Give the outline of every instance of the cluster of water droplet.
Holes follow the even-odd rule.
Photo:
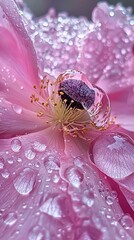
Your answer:
[[[132,218],[128,214],[122,215],[122,211],[117,212],[119,215],[115,217],[114,208],[119,210],[117,193],[106,186],[107,179],[103,176],[100,177],[96,171],[88,165],[79,157],[69,159],[70,163],[63,168],[61,158],[54,149],[48,150],[45,142],[32,140],[27,143],[25,137],[14,138],[10,143],[10,151],[8,147],[0,156],[0,174],[1,186],[0,209],[0,219],[1,229],[0,238],[4,240],[4,234],[7,234],[7,239],[19,239],[19,235],[23,234],[23,239],[36,240],[75,239],[79,240],[92,239],[100,239],[109,240],[114,233],[115,240],[124,239],[133,239],[127,234],[134,226]],[[126,55],[130,54],[132,43],[132,34],[131,29],[134,23],[130,18],[129,11],[126,11],[118,5],[115,9],[107,7],[104,5],[96,11],[100,11],[100,15],[95,11],[93,15],[94,24],[82,17],[77,19],[73,17],[68,17],[66,13],[56,16],[52,10],[45,16],[37,20],[33,20],[30,12],[25,12],[24,22],[32,38],[37,54],[40,71],[40,75],[47,71],[55,76],[66,69],[73,68],[71,69],[79,68],[85,71],[91,81],[95,81],[102,75],[107,78],[115,76],[115,79],[121,77],[126,74],[122,70],[125,64]],[[21,114],[22,109],[14,104],[13,109],[17,114]],[[115,28],[117,17],[121,24]],[[113,51],[113,45],[115,50],[114,54],[111,55],[111,46]],[[107,30],[104,29],[104,24]],[[105,8],[109,10],[104,11]]]
[[[84,240],[85,236],[90,239],[94,233],[92,233],[93,228],[96,233],[96,237],[103,236],[103,239],[109,239],[108,230],[109,228],[109,234],[117,231],[115,240],[122,236],[128,237],[126,230],[133,229],[133,221],[129,214],[125,215],[120,214],[116,220],[113,209],[118,202],[118,197],[116,192],[106,188],[105,185],[106,178],[102,177],[104,180],[98,180],[97,172],[94,172],[92,168],[87,165],[82,157],[79,156],[72,158],[70,164],[62,166],[61,156],[53,150],[50,151],[44,143],[39,141],[33,141],[28,146],[21,137],[11,140],[10,147],[0,159],[0,167],[1,177],[4,181],[4,187],[7,180],[6,190],[7,198],[11,199],[3,202],[5,195],[5,189],[2,188],[0,214],[2,218],[3,225],[2,232],[6,227],[10,227],[11,231],[11,239],[19,239],[19,234],[22,234],[25,220],[30,217],[30,224],[26,230],[29,240],[38,239],[51,239],[66,239],[77,239]],[[16,199],[20,199],[20,203],[16,209],[15,205],[19,200]],[[54,226],[50,230],[50,222]],[[7,207],[10,207],[10,211],[7,211]],[[13,194],[10,196],[11,190]],[[100,203],[98,205],[98,199]]]
[[[26,26],[32,38],[37,54],[40,72],[42,76],[44,71],[56,76],[67,69],[78,69],[84,72],[92,83],[102,77],[104,80],[111,79],[114,84],[120,81],[120,85],[126,84],[126,77],[132,69],[127,68],[127,72],[125,67],[130,65],[131,59],[133,56],[133,30],[134,20],[131,15],[131,9],[125,9],[119,4],[115,7],[109,6],[105,3],[99,5],[99,7],[94,10],[92,18],[94,22],[89,22],[86,18],[82,17],[77,18],[68,16],[66,13],[62,13],[56,14],[52,9],[46,15],[37,20],[33,21],[31,16],[28,12],[25,19]],[[125,82],[123,81],[125,76]]]

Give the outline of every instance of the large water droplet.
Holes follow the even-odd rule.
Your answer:
[[[7,214],[8,215],[3,216],[3,219],[5,224],[11,226],[15,224],[17,220],[17,216],[16,213],[11,212]]]
[[[44,164],[45,168],[49,171],[55,170],[55,171],[59,170],[59,165],[55,156],[51,155],[49,155],[45,157],[44,160]]]
[[[75,167],[68,167],[70,168],[66,169],[64,175],[67,180],[75,187],[79,187],[81,183],[82,182],[84,177],[83,174],[80,169],[79,169]]]
[[[24,168],[15,179],[14,182],[14,186],[17,192],[23,195],[27,195],[28,194],[33,190],[36,179],[36,175],[34,171],[35,170],[33,170],[29,168]]]
[[[11,147],[12,151],[17,153],[18,152],[20,151],[21,147],[21,141],[18,139],[13,139],[11,142]]]
[[[83,203],[85,203],[88,207],[92,207],[94,203],[94,193],[92,191],[86,190],[85,190],[82,197]]]
[[[42,230],[42,227],[40,226],[36,226],[32,227],[32,228],[29,233],[28,238],[28,240],[44,240],[44,234]]]
[[[15,104],[13,104],[12,107],[14,111],[18,114],[21,114],[23,110],[22,107]]]
[[[65,196],[61,195],[57,196],[56,194],[56,196],[52,196],[47,198],[41,206],[40,209],[41,212],[47,213],[47,214],[56,218],[65,217],[68,213],[68,202]]]
[[[34,159],[36,155],[35,152],[34,152],[30,149],[28,150],[26,150],[25,153],[25,157],[29,160],[33,160]]]
[[[36,141],[35,143],[34,141],[33,148],[33,149],[39,152],[44,152],[46,149],[46,145],[45,144],[41,144],[41,143]]]
[[[107,175],[113,178],[120,179],[124,178],[130,175],[134,170],[134,144],[132,140],[130,138],[123,134],[113,133],[108,133],[98,138],[93,145],[92,151],[92,155],[90,156],[94,159],[93,160],[99,169]]]
[[[132,216],[130,216],[126,214],[127,215],[123,215],[123,216],[120,220],[121,224],[125,229],[129,229],[133,227],[134,223],[133,219],[130,217]]]

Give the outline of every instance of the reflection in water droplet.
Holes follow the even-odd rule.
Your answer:
[[[14,183],[14,186],[17,192],[23,195],[27,195],[28,194],[33,190],[36,178],[36,174],[35,173],[32,169],[28,168],[24,168],[15,179],[13,185]]]
[[[20,151],[21,147],[21,141],[18,139],[13,139],[11,142],[11,147],[12,151],[17,153],[18,152]]]
[[[133,227],[134,223],[133,219],[130,217],[132,216],[130,216],[126,214],[126,215],[123,216],[120,220],[121,224],[125,229],[129,229]]]
[[[65,178],[75,187],[79,187],[81,183],[82,182],[84,177],[82,171],[75,167],[70,167],[67,169],[66,170],[64,174]]]
[[[30,149],[28,150],[26,150],[25,153],[25,157],[29,160],[33,160],[34,159],[36,155],[35,152],[34,152]]]
[[[22,107],[15,104],[13,105],[12,106],[12,107],[15,113],[16,112],[17,114],[21,114],[22,112]]]
[[[33,149],[37,151],[42,152],[46,150],[46,145],[45,144],[41,144],[41,143],[36,141],[35,143],[34,141],[33,148]]]
[[[85,203],[88,207],[92,207],[94,203],[94,193],[91,191],[88,190],[84,191],[82,198],[84,204]]]
[[[32,227],[32,228],[29,233],[28,238],[28,240],[44,240],[44,234],[42,230],[42,227],[40,226],[36,226]]]
[[[15,224],[17,220],[17,215],[15,213],[11,212],[9,213],[3,217],[4,223],[7,225],[11,226]]]

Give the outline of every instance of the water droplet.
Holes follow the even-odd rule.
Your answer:
[[[26,150],[25,153],[25,157],[29,160],[33,160],[34,159],[36,155],[35,152],[34,152],[30,149],[28,150]]]
[[[54,183],[58,183],[59,179],[60,179],[59,175],[55,174],[54,174],[52,178],[52,179]]]
[[[94,193],[92,191],[86,190],[85,190],[83,194],[82,199],[83,203],[85,203],[88,207],[92,207],[94,203]]]
[[[12,151],[18,153],[20,151],[21,147],[21,141],[18,139],[13,139],[11,142],[11,147]]]
[[[10,158],[8,159],[7,160],[7,161],[9,164],[13,164],[13,160],[14,159]]]
[[[7,225],[11,226],[15,224],[17,220],[17,215],[15,213],[11,212],[7,214],[8,215],[3,216],[4,223]]]
[[[127,215],[123,215],[123,216],[120,220],[121,224],[125,229],[129,229],[133,227],[134,223],[133,219],[130,217],[132,216],[130,216],[126,214]]]
[[[1,156],[0,158],[0,169],[1,171],[4,167],[4,160]]]
[[[47,170],[50,171],[54,170],[57,171],[59,170],[59,165],[56,161],[56,160],[55,156],[51,155],[50,155],[46,157],[45,157],[44,161],[44,165]]]
[[[21,160],[23,159],[19,158],[18,157],[17,162],[21,163],[23,161]]]
[[[41,205],[40,210],[42,212],[47,213],[47,214],[56,218],[65,217],[67,214],[68,216],[68,210],[69,206],[68,201],[66,197],[66,196],[60,194],[60,195],[51,196],[46,199],[45,200],[43,204]]]
[[[109,195],[105,197],[106,202],[108,205],[112,205],[114,201],[113,197]]]
[[[28,168],[24,168],[15,179],[13,185],[14,183],[14,186],[17,192],[23,195],[27,195],[28,194],[33,190],[36,178],[36,174],[35,173],[32,169]]]
[[[44,238],[44,234],[42,230],[42,227],[40,226],[36,226],[32,227],[32,228],[29,233],[28,238],[28,240],[43,240]]]
[[[1,174],[3,178],[8,179],[10,175],[10,174],[6,169],[5,171],[1,173]]]
[[[103,136],[99,137],[95,143],[93,144],[93,148],[91,157],[99,169],[112,178],[121,179],[130,175],[133,171],[134,167],[133,163],[134,149],[134,145],[131,139],[125,135],[124,134],[112,133],[108,133]]]
[[[79,187],[81,183],[82,182],[84,177],[82,171],[75,167],[70,167],[67,169],[66,170],[64,174],[65,178],[75,187]]]
[[[46,145],[44,144],[39,143],[41,142],[34,142],[33,147],[33,149],[40,152],[44,152],[46,149]]]
[[[21,114],[23,109],[22,108],[22,107],[15,104],[13,104],[12,107],[14,111],[18,114]]]

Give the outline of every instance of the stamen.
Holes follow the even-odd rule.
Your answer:
[[[86,140],[85,135],[86,131],[95,130],[103,131],[109,127],[110,125],[114,123],[114,118],[110,119],[110,103],[108,98],[106,94],[99,88],[90,84],[85,75],[84,75],[78,71],[68,71],[59,76],[57,80],[53,83],[46,74],[40,83],[40,88],[34,85],[34,92],[30,98],[31,103],[37,105],[37,117],[42,120],[49,126],[56,128],[65,133],[69,134],[73,137],[78,137],[82,138]]]

